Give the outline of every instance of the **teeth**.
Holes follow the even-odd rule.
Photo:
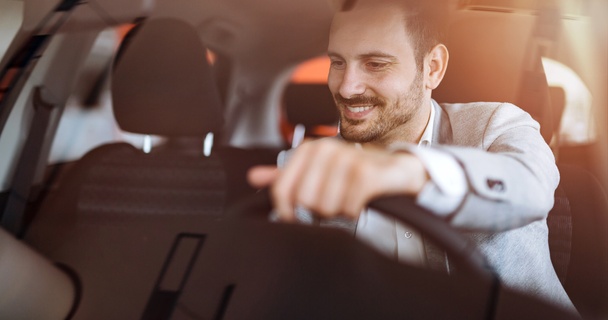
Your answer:
[[[371,109],[374,106],[366,106],[364,107],[347,107],[350,112],[357,113],[363,112]]]

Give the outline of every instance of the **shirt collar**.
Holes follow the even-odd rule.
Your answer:
[[[429,119],[426,127],[424,131],[418,144],[419,147],[427,147],[431,146],[433,138],[435,114],[435,109],[432,100],[431,101],[431,107]]]

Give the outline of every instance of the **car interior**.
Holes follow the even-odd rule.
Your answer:
[[[329,228],[268,224],[268,195],[247,185],[247,170],[256,165],[275,164],[279,151],[297,147],[303,139],[336,135],[338,117],[322,71],[305,69],[308,61],[324,61],[332,13],[344,2],[323,0],[305,1],[226,1],[0,0],[0,288],[0,319],[179,319],[392,318],[410,316],[414,318],[569,319],[576,317],[556,307],[501,286],[492,273],[476,268],[483,264],[456,231],[412,205],[379,201],[378,205],[397,218],[415,222],[452,255],[462,257],[463,276],[449,277],[390,261],[354,239]],[[541,125],[542,134],[554,153],[562,177],[547,221],[552,263],[566,291],[583,319],[608,319],[608,18],[608,4],[601,0],[441,0],[452,8],[449,39],[450,60],[447,75],[432,97],[439,102],[501,101],[514,103],[531,114]],[[311,73],[316,80],[296,80],[296,72]]]

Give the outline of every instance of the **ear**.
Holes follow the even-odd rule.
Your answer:
[[[438,87],[442,80],[445,74],[448,64],[449,57],[449,53],[446,46],[442,44],[438,44],[432,49],[426,57],[425,60],[427,76],[426,78],[425,85],[427,89],[433,90]]]

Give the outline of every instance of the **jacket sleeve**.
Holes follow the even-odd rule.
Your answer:
[[[470,137],[470,141],[480,141],[480,145],[473,147],[443,146],[434,147],[429,150],[419,149],[415,153],[432,158],[430,152],[441,153],[452,157],[465,177],[465,190],[459,199],[459,203],[447,217],[455,227],[466,230],[493,232],[518,228],[531,222],[545,218],[552,207],[554,199],[553,195],[559,181],[559,175],[552,152],[540,134],[539,125],[525,112],[512,104],[499,104],[489,116],[487,124],[483,130],[474,130],[471,134],[479,137]],[[449,195],[441,190],[456,189],[437,178],[433,177],[435,164],[423,160],[431,176],[432,182],[439,185],[434,188],[428,188],[426,197],[436,200],[430,203],[440,203],[443,196],[449,202]],[[428,209],[439,214],[427,200],[426,205],[422,203]]]

